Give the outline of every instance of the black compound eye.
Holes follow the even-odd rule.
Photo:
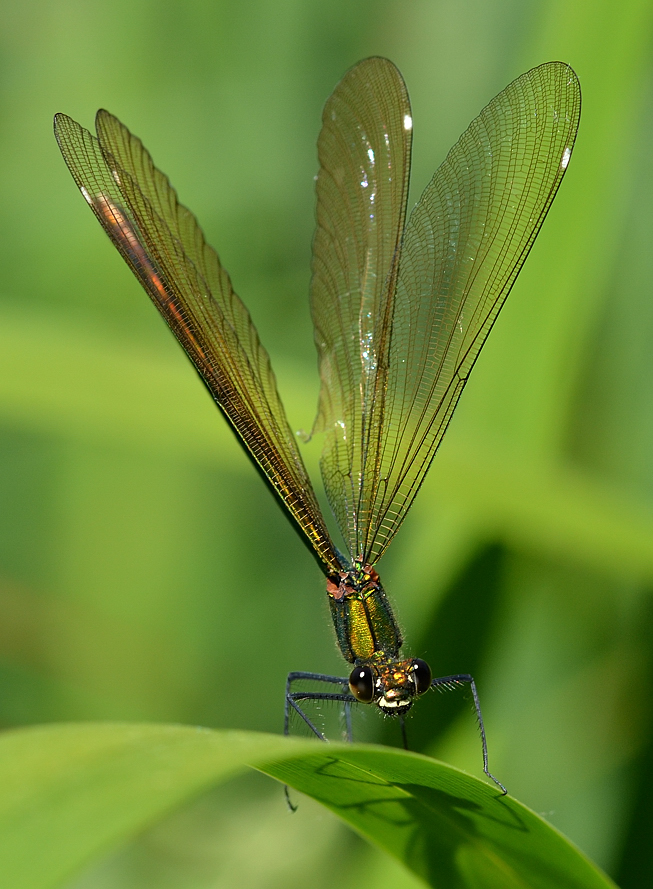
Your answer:
[[[411,670],[415,684],[417,694],[422,695],[430,688],[432,680],[432,673],[428,664],[424,661],[420,659],[413,659]]]
[[[368,703],[372,701],[374,697],[374,678],[372,668],[368,665],[364,665],[353,669],[349,678],[349,686],[352,694],[359,702]]]

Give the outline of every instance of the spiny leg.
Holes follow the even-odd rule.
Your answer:
[[[298,701],[309,700],[324,700],[339,701],[344,703],[347,723],[348,740],[351,740],[351,727],[350,704],[357,702],[348,691],[348,678],[338,677],[325,674],[306,672],[290,672],[288,676],[286,686],[284,716],[284,735],[288,736],[290,732],[289,716],[291,708],[297,713],[313,733],[321,740],[326,741],[326,738],[297,704]],[[338,685],[342,690],[338,693],[308,692],[292,692],[292,683],[302,680]]]
[[[443,687],[451,689],[460,684],[465,683],[469,684],[472,692],[475,710],[480,731],[482,744],[483,762],[483,771],[501,790],[503,795],[507,795],[507,790],[503,784],[489,771],[487,743],[483,719],[478,695],[475,682],[473,678],[470,674],[456,674],[450,676],[434,679],[431,684],[433,688]]]
[[[346,692],[348,688],[348,678],[305,672],[291,672],[288,676],[286,686],[284,714],[284,736],[289,736],[290,732],[289,718],[291,709],[296,712],[316,737],[322,741],[327,742],[327,738],[314,724],[297,702],[307,700],[326,700],[343,702],[345,706],[345,717],[348,742],[352,742],[353,738],[351,718],[351,704],[357,701],[352,695]],[[300,680],[323,682],[340,686],[344,690],[339,693],[307,692],[291,692],[293,682]],[[288,786],[284,784],[284,795],[290,811],[294,812],[297,808],[290,799]]]

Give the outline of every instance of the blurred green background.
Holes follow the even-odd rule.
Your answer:
[[[64,111],[90,127],[97,106],[109,108],[144,140],[220,253],[270,352],[294,429],[310,428],[317,397],[317,376],[307,300],[318,131],[322,104],[346,69],[365,55],[386,54],[401,67],[413,100],[415,136],[412,204],[458,135],[491,97],[528,67],[556,58],[569,62],[580,76],[585,104],[576,151],[556,203],[480,360],[424,488],[381,569],[413,653],[427,657],[438,675],[470,670],[480,686],[493,770],[516,796],[549,819],[627,888],[653,884],[652,727],[653,645],[653,175],[652,4],[641,0],[491,0],[360,0],[323,3],[292,0],[82,3],[9,0],[0,11],[0,720],[3,727],[61,720],[157,720],[279,732],[285,676],[292,668],[340,673],[321,575],[238,447],[177,345],[77,194],[50,132],[53,112]],[[75,889],[146,887],[410,887],[418,883],[305,799],[294,817],[286,813],[279,786],[255,773],[179,812],[75,881]],[[461,693],[422,700],[408,726],[413,746],[480,775],[480,747],[468,698]],[[393,727],[370,719],[379,739],[397,743]],[[315,479],[319,441],[303,449]]]

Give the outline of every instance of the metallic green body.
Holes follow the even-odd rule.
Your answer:
[[[375,571],[368,566],[363,567],[355,566],[355,570],[329,580],[327,587],[330,607],[338,644],[344,658],[353,665],[374,660],[390,661],[397,660],[402,643],[402,637],[388,600]]]

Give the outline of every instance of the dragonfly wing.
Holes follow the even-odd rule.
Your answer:
[[[403,79],[393,64],[384,58],[371,58],[359,63],[343,77],[324,107],[322,129],[318,140],[319,170],[317,181],[317,226],[313,247],[311,306],[321,373],[321,392],[316,430],[326,432],[321,467],[327,495],[352,557],[361,556],[370,522],[371,490],[377,475],[373,466],[380,452],[384,399],[388,371],[399,245],[404,225],[409,175],[412,128],[410,105]]]
[[[383,553],[409,509],[429,467],[480,350],[532,246],[565,173],[575,139],[580,115],[580,85],[571,67],[555,61],[538,67],[519,77],[489,103],[454,146],[411,213],[403,239],[395,297],[385,403],[376,449],[366,453],[362,502],[366,522],[362,551],[366,562],[374,563]]]
[[[325,572],[339,571],[340,563],[328,533],[279,396],[268,354],[262,345],[248,311],[233,290],[231,282],[215,251],[208,245],[194,216],[179,201],[167,177],[157,169],[141,141],[108,112],[99,110],[96,120],[97,138],[64,114],[55,116],[55,134],[65,160],[80,190],[105,230],[168,323],[256,465],[310,543]]]

